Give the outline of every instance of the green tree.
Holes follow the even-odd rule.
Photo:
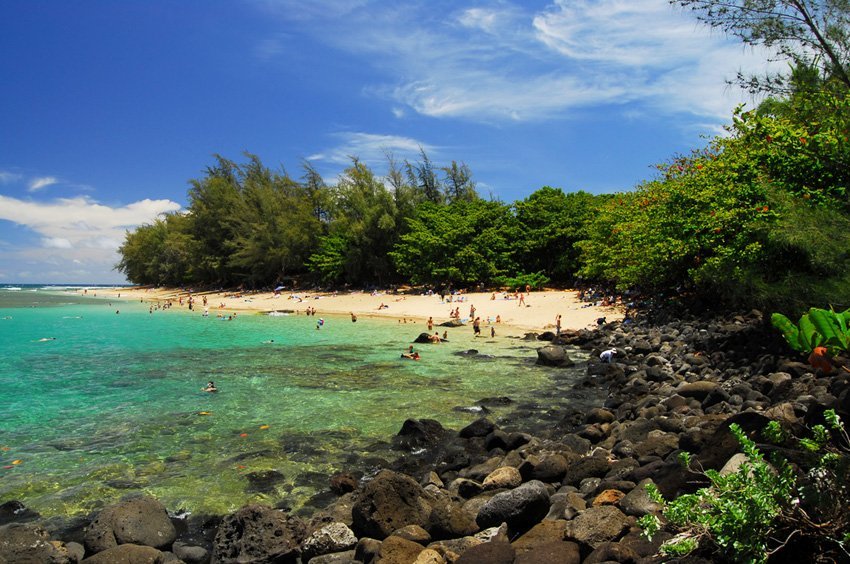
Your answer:
[[[385,283],[394,277],[395,271],[387,255],[396,240],[398,231],[397,214],[394,197],[364,163],[354,158],[350,167],[344,172],[335,190],[335,201],[336,216],[330,226],[329,234],[323,239],[319,250],[310,259],[310,266],[320,271],[326,281],[344,281],[350,283]]]
[[[440,168],[445,174],[444,184],[445,190],[445,198],[448,203],[456,201],[477,199],[476,184],[472,179],[472,175],[471,171],[467,165],[463,163],[459,164],[453,160],[450,166]]]
[[[671,4],[683,6],[696,12],[698,19],[713,27],[718,28],[750,45],[763,45],[776,51],[779,58],[797,68],[814,69],[824,78],[832,78],[841,83],[845,90],[850,88],[850,4],[847,0],[670,0]],[[781,92],[788,90],[790,79],[789,74],[777,74],[760,77],[739,75],[737,80],[752,91]]]
[[[574,276],[580,267],[580,250],[575,246],[577,242],[587,237],[587,225],[595,215],[599,198],[583,191],[567,194],[559,189],[545,186],[523,200],[515,202],[514,207],[519,229],[519,239],[517,243],[518,254],[517,259],[523,272],[542,272],[552,279],[567,282]]]
[[[440,181],[438,177],[433,164],[424,149],[420,146],[420,154],[421,160],[417,163],[410,163],[408,160],[405,165],[409,183],[417,188],[422,200],[434,203],[444,203],[444,197]]]
[[[399,272],[415,283],[430,283],[451,282],[459,284],[487,283],[501,276],[517,274],[517,265],[514,257],[518,235],[517,225],[509,207],[497,202],[480,200],[466,201],[461,200],[448,205],[424,204],[417,208],[416,214],[409,221],[409,228],[390,254]]]

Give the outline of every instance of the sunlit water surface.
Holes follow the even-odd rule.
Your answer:
[[[148,304],[111,301],[67,290],[24,287],[0,291],[0,501],[17,499],[45,515],[86,513],[131,492],[144,491],[156,496],[170,509],[223,514],[253,500],[299,508],[327,486],[330,473],[360,466],[365,458],[396,456],[385,446],[406,418],[432,418],[456,430],[477,417],[458,410],[486,397],[509,396],[515,403],[494,410],[496,420],[524,402],[550,402],[553,411],[570,400],[558,393],[566,372],[534,366],[536,343],[504,338],[473,338],[470,328],[449,329],[449,344],[419,346],[421,361],[402,360],[399,355],[425,327],[393,321],[326,316],[322,330],[316,330],[316,318],[299,315],[273,317],[243,314],[231,321],[173,310],[150,313]],[[270,470],[278,471],[284,478],[269,488],[252,487],[251,474]],[[221,391],[214,395],[200,390],[213,379]],[[471,348],[480,351],[475,357],[456,354]]]

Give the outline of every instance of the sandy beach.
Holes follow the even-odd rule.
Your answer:
[[[277,311],[304,315],[308,307],[315,309],[317,316],[354,313],[357,317],[376,317],[421,323],[432,317],[435,326],[450,319],[451,311],[459,307],[460,320],[471,325],[470,312],[473,306],[475,317],[481,317],[482,326],[493,324],[503,328],[502,334],[520,334],[526,331],[554,330],[556,316],[560,313],[562,329],[579,329],[594,326],[599,318],[604,317],[609,321],[623,319],[622,308],[603,306],[580,301],[576,290],[553,290],[533,291],[525,295],[522,303],[511,294],[496,292],[465,293],[458,296],[447,296],[442,303],[439,295],[350,292],[344,293],[290,292],[275,293],[193,292],[177,289],[128,287],[102,291],[101,296],[119,299],[152,302],[172,301],[174,309],[187,310],[189,295],[194,296],[196,312],[203,312],[202,297],[206,297],[210,314],[237,312],[267,313]],[[178,305],[181,297],[184,304]]]

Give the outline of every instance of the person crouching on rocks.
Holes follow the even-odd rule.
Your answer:
[[[617,349],[609,349],[600,353],[599,357],[601,361],[607,363],[612,363],[613,359],[617,354]]]

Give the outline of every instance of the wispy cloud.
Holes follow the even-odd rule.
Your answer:
[[[365,2],[349,6],[343,18],[332,11],[297,11],[300,29],[345,52],[360,55],[386,78],[366,87],[366,93],[386,98],[396,109],[400,103],[423,115],[490,122],[508,120],[528,121],[569,116],[580,108],[630,105],[649,107],[665,116],[683,113],[709,120],[728,120],[731,107],[746,98],[744,94],[723,84],[740,69],[763,69],[764,53],[755,52],[702,26],[688,13],[672,8],[666,0],[556,0],[536,10],[523,3],[494,0],[467,7],[445,2],[405,3],[403,9],[383,2]],[[278,7],[276,15],[293,20],[281,1],[264,3]]]
[[[45,176],[31,179],[28,185],[28,192],[35,192],[47,187],[55,184],[59,182],[58,178],[51,176]]]
[[[18,173],[8,172],[10,171],[4,171],[0,170],[0,184],[7,184],[19,181],[22,177],[22,175]]]
[[[333,137],[339,141],[335,146],[323,152],[312,155],[306,158],[312,161],[320,161],[336,165],[346,165],[351,164],[351,157],[355,157],[372,168],[386,163],[386,154],[391,153],[398,161],[409,160],[416,160],[419,156],[420,148],[431,154],[439,151],[437,147],[408,137],[357,132],[336,133]]]

